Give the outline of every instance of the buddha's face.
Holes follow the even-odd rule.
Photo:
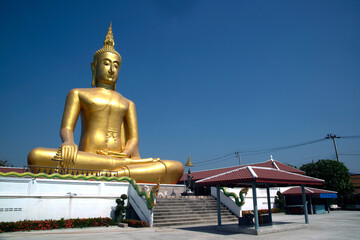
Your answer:
[[[95,81],[96,83],[100,82],[113,86],[116,84],[118,77],[121,62],[120,57],[116,54],[109,52],[103,52],[99,57],[97,63],[95,63],[95,66],[92,65],[93,71],[93,75],[94,73],[94,69],[95,67]]]

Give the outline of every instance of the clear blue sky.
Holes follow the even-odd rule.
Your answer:
[[[134,101],[137,107],[140,136],[140,152],[143,157],[157,157],[185,162],[190,153],[195,166],[192,171],[237,165],[238,161],[233,155],[220,161],[200,162],[236,152],[286,146],[323,138],[329,133],[345,136],[360,136],[360,1],[288,1],[120,1],[34,1],[2,1],[0,9],[1,48],[0,87],[0,159],[7,160],[17,166],[25,165],[28,152],[35,147],[58,147],[61,143],[59,131],[66,95],[70,89],[90,87],[91,81],[90,63],[96,50],[101,48],[110,21],[112,21],[116,50],[121,54],[123,61],[116,89],[126,97]],[[322,158],[334,158],[334,150],[331,140],[276,152],[253,155],[242,154],[242,163],[247,164],[268,160],[271,153],[277,161],[299,165]],[[345,139],[337,139],[340,158],[350,170],[360,172],[360,139]],[[79,139],[80,122],[77,127],[76,139]]]

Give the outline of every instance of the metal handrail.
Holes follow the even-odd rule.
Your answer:
[[[110,176],[118,177],[118,171],[100,170],[88,169],[74,168],[54,167],[45,166],[33,165],[25,165],[24,168],[24,172],[41,173],[50,174],[57,173],[63,175],[69,174],[74,175],[83,175],[87,176],[92,175],[97,176],[101,176],[112,177]]]

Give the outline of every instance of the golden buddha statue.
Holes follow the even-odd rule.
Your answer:
[[[84,88],[72,89],[68,94],[66,101],[61,125],[60,134],[63,143],[59,149],[41,148],[35,148],[28,154],[28,164],[32,166],[45,167],[55,167],[54,155],[60,159],[60,167],[65,168],[97,170],[117,171],[118,176],[127,176],[134,179],[138,182],[175,184],[183,174],[183,166],[180,162],[155,158],[141,159],[138,146],[139,142],[137,119],[135,104],[118,93],[115,89],[122,60],[120,54],[115,50],[111,23],[102,48],[95,53],[94,60],[91,64],[92,72],[92,88]],[[79,147],[74,142],[73,133],[80,114],[81,116],[81,137]]]

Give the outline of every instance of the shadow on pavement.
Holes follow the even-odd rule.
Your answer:
[[[218,226],[216,225],[209,225],[207,226],[199,226],[189,227],[191,226],[183,227],[178,227],[175,229],[179,229],[187,231],[201,232],[205,233],[209,233],[223,235],[232,235],[237,233],[231,232],[223,232],[218,230]]]
[[[195,226],[177,227],[177,229],[182,229],[180,230],[199,232],[216,234],[221,235],[247,234],[256,235],[271,233],[278,232],[289,231],[305,227],[304,224],[300,224],[296,222],[275,222],[272,224],[264,224],[260,225],[259,230],[255,230],[254,226],[240,226],[237,224],[225,224],[221,226],[214,225],[200,226]]]

